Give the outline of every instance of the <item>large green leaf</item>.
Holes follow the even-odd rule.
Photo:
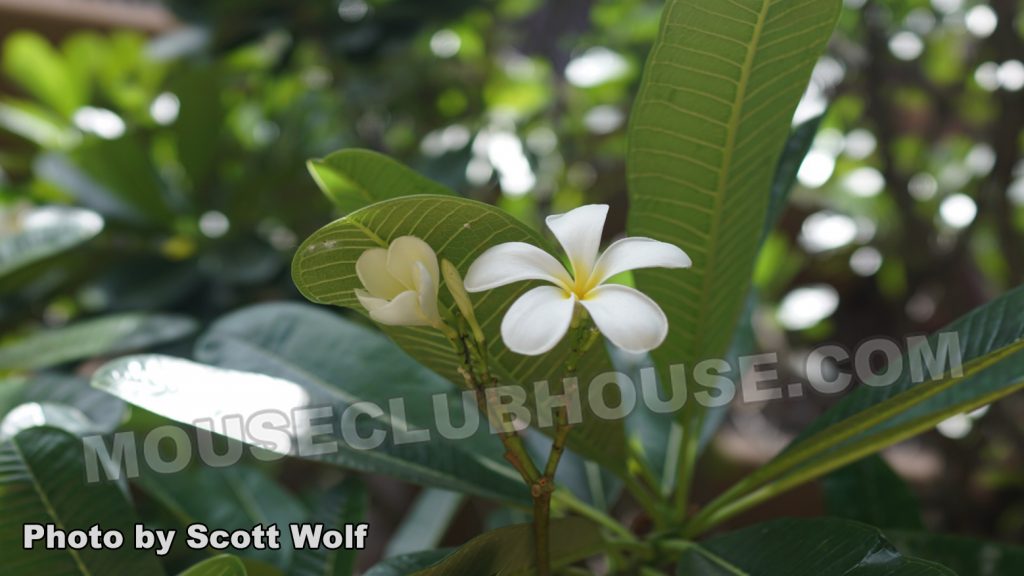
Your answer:
[[[535,573],[532,525],[521,524],[493,530],[477,537],[460,547],[444,560],[423,570],[414,573],[418,576],[474,576],[498,574],[502,576],[527,576]],[[578,518],[552,520],[550,529],[551,535],[551,559],[552,567],[568,565],[606,551],[607,547],[597,526],[586,520]]]
[[[728,347],[745,298],[758,247],[773,175],[790,127],[792,115],[819,54],[823,51],[842,5],[840,0],[805,2],[798,0],[671,0],[666,5],[660,32],[648,59],[638,97],[634,103],[629,134],[628,173],[631,206],[628,229],[631,235],[651,237],[678,245],[692,257],[693,267],[687,270],[637,270],[636,284],[661,304],[670,321],[669,339],[653,355],[660,364],[690,362],[721,356]]]
[[[318,501],[311,522],[323,524],[327,528],[343,531],[343,524],[355,524],[363,521],[367,505],[367,496],[365,486],[357,477],[350,477],[327,491]],[[358,551],[345,549],[308,549],[296,550],[288,576],[352,576]]]
[[[369,150],[357,149],[347,149],[335,152],[322,159],[310,160],[308,164],[309,172],[325,195],[345,214],[383,200],[418,194],[452,195],[448,188],[425,177],[386,156]]]
[[[1024,574],[1024,547],[966,537],[938,534],[922,531],[885,530],[886,537],[903,553],[927,558],[939,562],[953,570],[960,576],[1001,576],[1015,574]]]
[[[311,301],[363,310],[352,290],[362,287],[355,271],[355,262],[365,249],[386,246],[394,238],[406,235],[418,236],[432,246],[440,258],[448,259],[464,274],[473,260],[489,247],[502,242],[521,241],[547,248],[547,243],[534,231],[497,208],[465,199],[433,195],[421,195],[383,201],[357,211],[320,229],[302,244],[293,260],[292,275],[299,290]],[[538,283],[525,282],[489,291],[474,298],[476,313],[488,340],[488,353],[492,368],[499,376],[502,384],[523,386],[529,392],[537,381],[559,382],[565,373],[565,363],[572,345],[567,338],[549,353],[535,358],[512,353],[502,342],[499,331],[502,316],[514,300]],[[587,414],[585,409],[583,423],[573,428],[569,445],[580,454],[621,472],[626,461],[622,421],[605,421]],[[385,332],[415,358],[458,385],[465,381],[459,372],[459,360],[446,338],[438,331],[430,328],[384,327]],[[587,398],[587,385],[596,374],[612,370],[607,355],[602,346],[594,346],[580,364],[581,397]],[[441,305],[452,310],[454,305],[446,290],[442,288]]]
[[[23,267],[61,253],[94,237],[102,231],[104,224],[103,219],[93,211],[75,208],[56,206],[47,206],[29,210],[15,215],[0,214],[0,219],[14,221],[4,225],[5,232],[0,237],[0,277]]]
[[[70,361],[140,349],[185,337],[196,330],[196,323],[191,319],[176,315],[128,313],[107,316],[78,322],[64,327],[42,330],[0,348],[0,370],[30,370],[44,368]]]
[[[396,443],[390,421],[385,415],[380,418],[358,417],[347,437],[339,430],[341,421],[350,404],[340,393],[251,372],[222,369],[168,356],[141,355],[121,358],[105,364],[93,374],[92,385],[126,401],[173,420],[216,432],[242,442],[253,443],[252,430],[240,430],[226,418],[239,417],[243,423],[259,422],[258,417],[271,413],[289,424],[282,445],[269,447],[279,454],[289,454],[372,473],[386,474],[415,483],[446,488],[519,504],[528,503],[528,494],[517,474],[511,469],[470,450],[469,442],[450,441],[434,435],[429,442]],[[329,414],[302,412],[311,416],[314,424],[332,423],[331,434],[323,435],[299,424],[293,416],[304,409],[325,409]],[[386,436],[383,442],[375,448],[355,447],[345,441],[354,433],[365,439],[380,431]],[[302,445],[326,445],[322,454],[312,449],[300,451]]]
[[[178,575],[180,576],[247,576],[247,572],[245,566],[241,560],[234,556],[225,554],[219,555],[194,565]]]
[[[50,574],[91,576],[102,574],[164,574],[163,569],[152,552],[135,549],[132,543],[134,525],[138,520],[128,501],[115,484],[106,482],[88,483],[81,440],[56,428],[38,427],[25,430],[0,445],[0,534],[0,548],[3,552],[4,572],[11,574]],[[53,524],[66,530],[87,530],[97,523],[105,530],[117,530],[126,535],[124,546],[118,550],[67,549],[46,551],[40,541],[31,551],[22,548],[23,528],[26,523]]]
[[[258,524],[278,526],[281,531],[281,550],[246,549],[238,551],[239,555],[276,565],[281,568],[289,566],[294,550],[287,524],[303,522],[308,514],[297,498],[282,488],[262,470],[246,464],[233,464],[222,467],[200,465],[172,474],[151,471],[146,467],[140,467],[141,474],[137,481],[148,494],[168,509],[185,526],[196,523],[202,523],[211,528],[228,530],[249,529]]]
[[[858,521],[886,529],[894,528],[920,530],[924,528],[918,502],[910,488],[880,456],[872,456],[838,470],[824,478],[823,485],[827,510],[830,515]]]
[[[958,345],[961,363],[958,374],[945,365],[936,367],[942,376],[931,373],[924,356],[918,354],[922,346],[909,351],[920,359],[921,370],[913,370],[910,358],[904,356],[899,377],[889,386],[864,386],[850,394],[809,427],[779,456],[735,485],[706,507],[694,521],[695,530],[704,528],[760,501],[929,429],[953,415],[978,408],[1024,387],[1024,323],[1018,314],[1024,305],[1023,285],[979,308],[929,337],[924,345],[941,360],[943,342],[950,347],[946,360],[951,361]]]
[[[938,564],[915,558],[901,556],[878,529],[859,523],[836,519],[815,519],[809,520],[785,519],[760,524],[692,545],[680,558],[677,574],[683,576],[813,576],[834,575],[857,576],[957,576],[954,572]]]

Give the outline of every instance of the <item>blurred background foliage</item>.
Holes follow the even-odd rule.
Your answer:
[[[4,29],[0,105],[0,320],[3,341],[109,312],[156,311],[183,314],[205,323],[248,302],[297,298],[286,268],[297,241],[337,215],[317,191],[304,162],[343,147],[371,148],[387,153],[467,196],[500,205],[535,227],[545,215],[591,201],[612,204],[608,234],[623,232],[627,207],[624,170],[626,122],[644,58],[657,30],[661,3],[650,0],[434,0],[227,1],[213,3],[178,0],[165,3],[175,17],[155,30]],[[754,332],[760,349],[780,352],[781,378],[799,378],[810,347],[825,340],[852,348],[868,337],[929,333],[1024,279],[1024,165],[1020,158],[1024,120],[1024,20],[1017,0],[847,0],[838,31],[817,67],[794,124],[825,114],[778,229],[770,235],[758,263]],[[1024,535],[1024,403],[1014,396],[995,408],[947,421],[937,432],[889,451],[889,461],[915,488],[930,528],[1021,541]],[[709,456],[718,464],[697,489],[706,494],[770,456],[836,398],[813,394],[800,399],[735,407]],[[780,501],[790,515],[820,512],[820,498],[812,487]],[[379,514],[401,515],[401,507],[378,500]]]

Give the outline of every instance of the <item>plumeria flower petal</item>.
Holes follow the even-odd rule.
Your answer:
[[[417,237],[403,236],[392,241],[388,248],[371,248],[362,253],[356,263],[356,272],[365,290],[355,290],[356,296],[373,320],[382,324],[400,326],[440,326],[441,322],[437,301],[440,277],[436,254],[427,243]]]
[[[525,280],[542,280],[569,288],[573,282],[572,278],[561,263],[551,255],[536,246],[521,242],[509,242],[492,247],[477,259],[470,268],[465,278],[464,285],[469,292],[478,292]]]
[[[567,270],[553,256],[534,246],[519,242],[500,244],[485,251],[469,268],[464,286],[468,292],[478,292],[525,280],[543,280],[553,285],[531,289],[513,303],[502,322],[502,337],[509,349],[520,354],[535,355],[549,351],[564,337],[570,326],[577,303],[587,310],[600,331],[615,345],[628,351],[643,352],[657,348],[668,334],[668,319],[655,302],[634,288],[605,283],[614,275],[630,270],[655,267],[666,268],[686,268],[693,264],[684,251],[673,245],[648,238],[626,238],[613,243],[604,253],[600,254],[600,240],[608,209],[607,205],[590,205],[547,218],[546,223],[568,256],[572,271]]]
[[[599,330],[616,346],[629,352],[640,353],[656,348],[664,341],[668,330],[668,322],[664,313],[652,299],[635,289],[620,285],[609,284],[599,286],[589,292],[587,299],[581,301],[582,306],[587,310]]]
[[[598,284],[603,283],[611,277],[626,271],[648,268],[662,267],[667,268],[686,268],[692,266],[692,261],[686,253],[675,245],[643,237],[631,237],[614,241],[599,257],[594,267],[592,282]]]
[[[501,326],[502,337],[507,346],[512,350],[524,355],[539,355],[552,349],[562,338],[567,331],[572,320],[576,302],[575,295],[555,286],[541,286],[528,291],[515,301],[504,316]]]
[[[608,205],[587,205],[575,209],[565,214],[548,216],[545,221],[546,225],[553,233],[568,257],[575,277],[586,276],[588,271],[592,269],[599,252],[601,238],[608,210]]]

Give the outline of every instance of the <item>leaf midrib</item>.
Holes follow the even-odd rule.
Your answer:
[[[52,518],[59,529],[65,531],[65,526],[52,503],[42,488],[37,476],[30,463],[18,443],[17,435],[11,439],[11,444],[20,459],[24,464],[25,469],[31,481],[33,488],[39,497],[48,515]],[[64,549],[72,558],[82,573],[87,576],[92,576],[91,572],[86,566],[83,560],[75,549],[68,547]]]
[[[721,169],[718,178],[710,228],[708,236],[713,239],[718,237],[718,230],[724,215],[722,207],[727,186],[729,173],[736,144],[736,138],[741,124],[743,105],[746,99],[748,85],[755,57],[768,12],[772,0],[763,0],[752,35],[751,40],[747,45],[746,52],[728,122],[726,144],[722,151]],[[711,284],[714,277],[713,271],[717,263],[716,256],[721,243],[716,243],[714,248],[708,251],[702,279],[701,304],[698,309],[697,327],[704,327],[711,309],[709,300],[713,292]]]

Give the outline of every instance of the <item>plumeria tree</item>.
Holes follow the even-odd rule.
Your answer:
[[[629,189],[625,236],[605,244],[608,205],[591,204],[553,212],[542,231],[509,210],[463,196],[377,152],[349,147],[308,163],[312,178],[342,216],[311,234],[295,249],[290,278],[304,297],[321,306],[293,303],[259,304],[230,313],[203,329],[189,355],[173,347],[115,358],[92,371],[90,388],[69,376],[40,378],[38,386],[17,388],[18,406],[0,424],[0,540],[6,569],[15,574],[354,574],[352,550],[240,549],[207,558],[204,551],[174,552],[164,562],[140,550],[28,553],[14,541],[26,522],[130,529],[142,512],[119,481],[82,482],[109,469],[81,446],[105,446],[129,403],[145,416],[187,424],[188,428],[157,426],[153,462],[134,471],[132,484],[161,523],[176,525],[199,521],[245,526],[302,522],[338,527],[363,519],[367,487],[353,474],[297,497],[267,476],[266,465],[288,457],[298,478],[326,468],[387,476],[425,487],[413,511],[418,531],[464,497],[495,504],[494,523],[456,549],[437,548],[438,539],[393,551],[365,575],[589,574],[947,576],[955,573],[1016,574],[1024,564],[1019,548],[925,533],[898,478],[874,454],[954,416],[978,410],[1024,387],[1024,288],[1018,286],[887,359],[892,370],[878,371],[867,354],[869,379],[807,427],[773,459],[709,497],[694,495],[705,449],[730,401],[765,381],[750,343],[752,278],[819,124],[817,118],[794,124],[794,114],[840,14],[840,0],[668,0],[630,114],[623,186]],[[89,322],[0,349],[0,368],[29,372],[75,359],[166,345],[198,330],[185,318],[127,316]],[[797,487],[826,476],[850,483],[839,493],[848,510],[841,516],[751,522],[742,515]],[[158,450],[162,437],[187,448],[194,439],[201,464],[161,474],[176,465]],[[80,235],[96,234],[103,224],[78,215]]]

